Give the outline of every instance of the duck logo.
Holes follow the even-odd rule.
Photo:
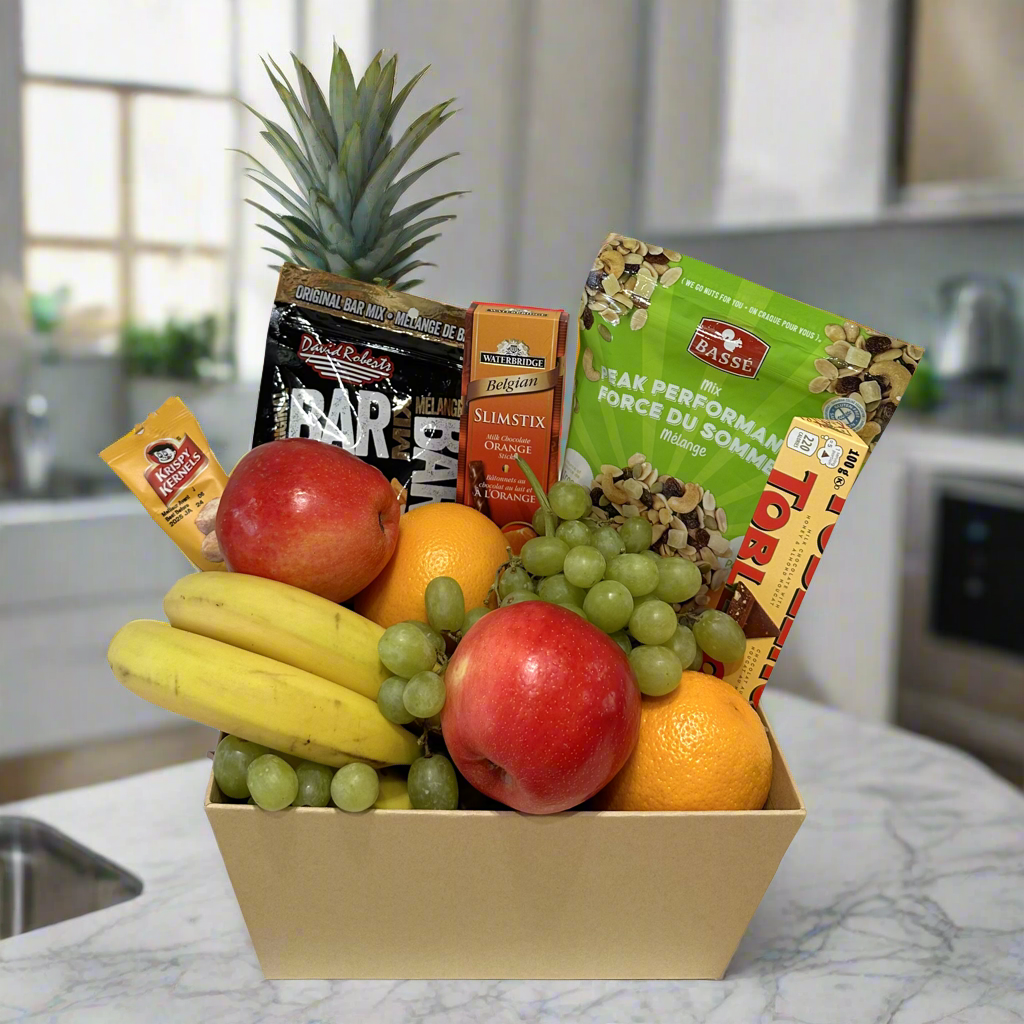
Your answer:
[[[749,378],[755,378],[770,348],[766,342],[742,327],[705,316],[700,322],[688,347],[689,352],[704,363],[734,375]]]
[[[144,451],[149,465],[144,472],[144,477],[167,507],[176,500],[208,462],[206,455],[188,435],[184,435],[180,441],[172,438],[166,438],[150,443]]]

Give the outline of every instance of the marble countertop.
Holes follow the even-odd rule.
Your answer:
[[[260,1022],[419,1024],[668,1021],[678,1024],[844,1024],[1020,1024],[1024,1019],[1024,796],[966,755],[891,728],[869,724],[780,692],[766,694],[765,706],[809,811],[722,982],[264,982],[201,805],[210,763],[197,762],[91,788],[34,799],[0,809],[44,820],[138,874],[146,883],[142,896],[125,904],[0,942],[0,1021],[58,1024],[195,1024],[256,1024]]]

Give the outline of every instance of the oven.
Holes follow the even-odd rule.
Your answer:
[[[906,499],[896,716],[901,726],[963,748],[1018,785],[1024,786],[1024,476],[1013,479],[917,468],[909,473]]]

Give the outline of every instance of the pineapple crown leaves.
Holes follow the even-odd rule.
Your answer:
[[[373,58],[357,85],[345,52],[335,44],[327,97],[307,68],[292,54],[298,92],[272,57],[262,63],[291,121],[295,134],[245,104],[264,126],[261,135],[279,157],[293,179],[294,188],[249,154],[243,153],[252,164],[245,172],[282,208],[276,211],[251,200],[245,200],[271,221],[258,225],[282,245],[265,249],[281,260],[404,289],[422,282],[409,280],[406,275],[418,267],[434,265],[412,258],[440,235],[429,230],[456,218],[454,214],[422,216],[437,204],[466,193],[454,190],[395,209],[405,192],[432,168],[458,154],[449,152],[398,178],[421,144],[454,113],[451,99],[435,105],[412,121],[395,143],[390,132],[409,94],[429,68],[422,69],[395,94],[396,56],[384,61],[382,51]]]

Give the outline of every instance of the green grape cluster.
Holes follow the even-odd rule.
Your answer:
[[[376,801],[378,793],[378,774],[370,765],[353,763],[337,771],[329,766],[297,758],[289,753],[276,751],[232,735],[227,735],[219,742],[214,755],[213,771],[215,780],[222,793],[234,800],[246,800],[266,811],[278,811],[290,807],[326,807],[333,801],[336,806],[347,811],[367,810]]]
[[[278,811],[290,807],[326,807],[332,804],[344,812],[357,813],[373,807],[379,796],[381,778],[372,766],[356,761],[337,769],[322,764],[302,760],[228,734],[218,744],[214,757],[214,778],[222,793],[233,800],[244,800],[266,811]],[[459,795],[457,776],[451,760],[437,752],[417,759],[410,767],[407,783],[410,802],[414,808],[448,810],[457,808]]]
[[[383,665],[392,674],[381,685],[377,699],[378,706],[384,718],[398,725],[407,725],[416,721],[425,721],[440,713],[445,703],[446,692],[443,674],[446,658],[447,645],[442,632],[453,633],[470,627],[487,609],[467,613],[463,594],[459,583],[449,577],[437,577],[429,583],[424,596],[429,622],[408,621],[395,624],[385,630],[378,643],[378,654]],[[471,614],[475,617],[466,625]]]
[[[742,658],[746,642],[741,627],[727,614],[708,609],[687,624],[681,623],[673,605],[685,603],[697,594],[703,582],[698,566],[685,558],[662,556],[651,549],[654,528],[645,517],[629,518],[617,529],[588,520],[593,505],[589,492],[579,484],[560,480],[544,495],[536,488],[542,505],[533,516],[533,528],[539,535],[524,544],[518,559],[513,559],[498,580],[496,590],[501,606],[540,599],[568,608],[610,635],[628,657],[642,692],[653,697],[670,692],[678,686],[683,669],[700,669],[705,656],[727,663]]]

